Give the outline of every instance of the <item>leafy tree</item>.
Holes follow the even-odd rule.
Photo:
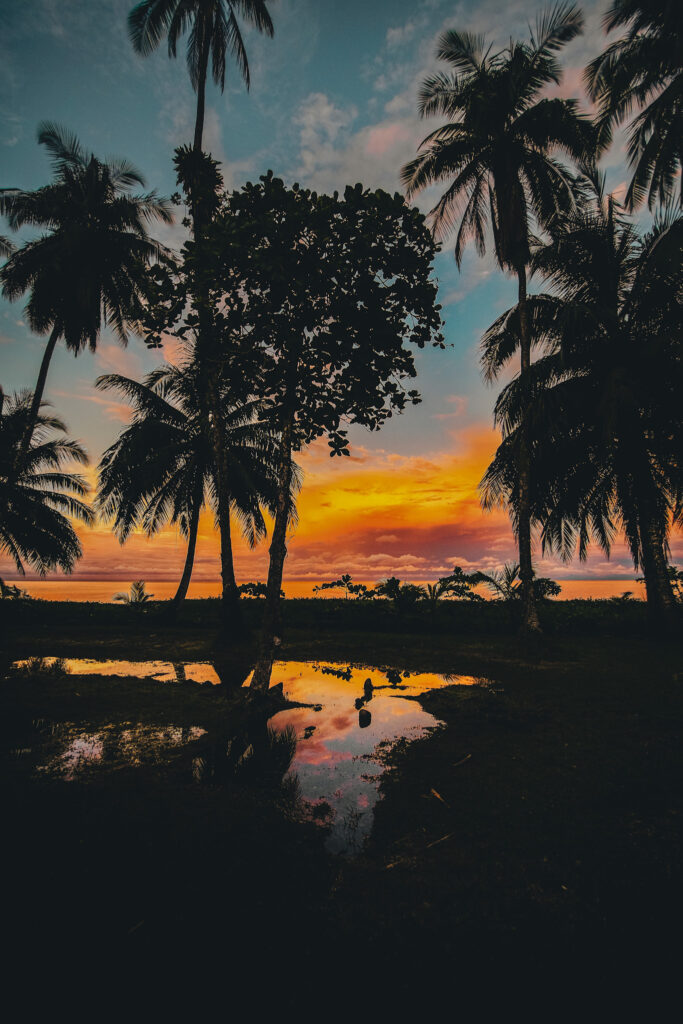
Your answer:
[[[272,37],[274,29],[265,0],[143,0],[130,11],[128,22],[130,36],[135,50],[145,56],[154,51],[165,35],[168,39],[168,57],[176,57],[179,38],[189,30],[187,46],[187,64],[192,86],[197,95],[197,105],[194,138],[194,149],[201,152],[204,122],[206,81],[210,62],[214,81],[223,92],[225,86],[226,60],[228,53],[233,57],[248,90],[250,83],[250,73],[247,55],[238,19],[238,14],[258,30]]]
[[[681,177],[681,140],[683,136],[683,21],[678,0],[614,0],[603,18],[605,32],[611,32],[619,28],[627,30],[625,36],[608,45],[602,54],[588,65],[585,75],[592,99],[597,102],[602,149],[611,143],[613,128],[628,119],[635,108],[638,112],[628,127],[628,153],[633,175],[626,197],[627,207],[638,206],[646,197],[651,210],[657,203],[666,203],[673,198],[675,189],[679,188],[679,198],[683,203],[683,181]]]
[[[265,598],[267,593],[267,585],[260,581],[258,582],[248,582],[240,585],[239,588],[240,593],[248,597],[259,599],[261,598]],[[280,597],[285,597],[284,591],[281,590]]]
[[[1,399],[0,404],[0,552],[7,554],[14,561],[17,571],[23,575],[26,567],[43,574],[58,568],[70,573],[83,550],[70,519],[75,518],[87,524],[93,523],[93,510],[82,500],[87,494],[88,488],[84,477],[65,468],[69,463],[84,465],[88,462],[85,450],[75,441],[59,436],[67,431],[62,421],[39,411],[28,449],[23,448],[27,420],[31,414],[31,396],[29,392]]]
[[[442,344],[431,262],[436,248],[419,212],[408,207],[400,195],[364,191],[360,185],[347,188],[343,197],[320,195],[295,186],[289,189],[271,173],[229,195],[207,229],[203,243],[212,254],[208,293],[214,336],[220,340],[222,371],[230,380],[246,380],[268,409],[282,439],[278,477],[279,484],[259,658],[252,685],[259,689],[268,686],[290,511],[292,453],[325,435],[333,455],[348,454],[346,421],[377,430],[389,416],[420,399],[416,391],[406,389],[403,382],[416,374],[410,345]]]
[[[132,194],[133,187],[145,185],[141,174],[125,161],[102,162],[82,148],[76,137],[47,121],[39,127],[38,140],[50,153],[54,168],[54,181],[32,192],[10,190],[0,195],[0,213],[6,214],[13,231],[26,226],[46,232],[15,250],[0,271],[3,295],[12,301],[29,292],[26,316],[33,331],[49,335],[21,445],[16,454],[27,448],[42,400],[51,358],[58,340],[62,338],[68,349],[78,355],[86,346],[95,351],[102,327],[107,324],[125,346],[130,323],[139,315],[145,266],[159,255],[159,245],[148,237],[147,226],[150,221],[173,221],[167,204],[153,193]]]
[[[144,604],[155,596],[146,591],[146,585],[144,580],[137,580],[132,583],[129,592],[119,592],[113,596],[113,600],[122,602],[129,605],[137,605]]]
[[[495,415],[505,437],[482,483],[484,505],[506,502],[517,516],[516,453],[523,417],[528,417],[537,480],[532,495],[533,518],[540,525],[543,546],[570,558],[577,547],[582,560],[592,539],[609,554],[616,531],[623,528],[636,567],[643,566],[651,618],[675,627],[674,600],[667,571],[667,539],[672,520],[681,523],[683,486],[681,477],[680,340],[683,329],[683,217],[670,214],[642,238],[615,199],[605,195],[601,178],[585,182],[586,196],[580,210],[559,225],[550,244],[537,246],[532,265],[554,290],[534,298],[531,313],[535,341],[546,353],[534,363],[532,412],[526,412],[526,395],[514,380],[501,392]],[[486,372],[495,375],[517,343],[520,318],[516,307],[499,317],[483,339]]]
[[[411,608],[420,600],[426,597],[427,593],[423,587],[409,583],[401,583],[400,578],[390,577],[377,584],[373,592],[373,596],[384,597],[392,601],[400,614]]]
[[[343,574],[340,578],[336,580],[324,583],[313,588],[314,592],[333,589],[344,589],[346,599],[351,595],[355,595],[356,599],[362,599],[368,597],[371,593],[366,585],[361,583],[353,584],[351,574]]]
[[[460,566],[456,566],[453,571],[449,576],[443,577],[438,581],[448,595],[457,599],[463,599],[473,601],[477,601],[482,600],[481,596],[472,590],[480,581],[480,573],[477,572],[469,574],[465,573]]]
[[[436,234],[446,236],[458,225],[454,255],[459,266],[467,243],[473,240],[480,255],[484,255],[490,222],[496,260],[501,269],[517,276],[520,317],[519,347],[522,379],[526,382],[531,367],[531,334],[527,319],[527,272],[534,229],[543,228],[574,205],[573,182],[568,170],[557,158],[558,152],[582,160],[592,151],[596,135],[589,121],[578,113],[576,100],[542,98],[543,89],[560,81],[561,72],[555,53],[581,32],[584,20],[578,8],[562,3],[540,17],[529,41],[511,41],[506,49],[492,53],[483,36],[451,30],[441,36],[436,55],[454,70],[432,74],[423,82],[420,97],[421,116],[444,116],[449,120],[426,137],[416,158],[401,170],[408,197],[433,184],[449,181],[448,187],[430,214]],[[531,482],[529,451],[522,432],[517,453],[517,529],[524,601],[523,629],[531,634],[540,630],[534,597],[529,497]]]
[[[107,390],[116,389],[131,402],[135,411],[133,422],[104,454],[100,464],[97,506],[106,518],[113,519],[115,532],[122,544],[139,525],[151,536],[167,522],[176,523],[188,542],[184,571],[173,602],[177,605],[185,598],[191,578],[201,509],[206,502],[218,514],[214,451],[200,410],[197,367],[190,363],[181,368],[166,364],[149,374],[143,383],[118,375],[100,376],[95,386]],[[234,402],[224,389],[220,411],[223,421],[224,457],[230,480],[230,512],[237,520],[251,548],[267,534],[261,507],[275,508],[277,440],[274,430],[259,418],[260,407],[256,401]],[[221,545],[222,571],[236,589],[229,518],[226,544]],[[300,483],[296,466],[293,473],[293,487]]]

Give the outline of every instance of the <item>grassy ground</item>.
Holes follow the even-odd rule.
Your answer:
[[[294,820],[290,799],[267,787],[193,783],[186,759],[162,758],[77,783],[29,777],[11,756],[37,718],[83,725],[161,723],[229,731],[230,704],[208,689],[89,679],[7,681],[0,686],[0,708],[5,769],[2,795],[11,888],[6,917],[18,948],[29,948],[37,931],[51,949],[64,941],[105,945],[139,962],[163,949],[170,962],[200,952],[207,965],[218,959],[239,974],[256,954],[272,978],[303,970],[306,983],[280,994],[295,1007],[330,991],[330,973],[358,994],[369,979],[391,979],[389,995],[405,1007],[417,991],[425,998],[443,984],[461,990],[477,978],[484,999],[489,981],[551,977],[569,992],[587,981],[640,976],[653,984],[651,1010],[677,956],[669,935],[677,926],[681,893],[683,667],[680,647],[639,636],[549,636],[534,659],[526,658],[510,635],[448,635],[441,627],[422,631],[315,628],[301,620],[287,631],[283,657],[376,663],[417,670],[473,674],[494,680],[492,688],[447,688],[419,699],[445,725],[427,738],[393,751],[370,844],[356,861],[336,861],[324,853],[320,828]],[[65,606],[56,626],[16,623],[7,657],[32,654],[209,659],[216,647],[215,631],[198,616],[170,630],[160,617],[99,619]]]

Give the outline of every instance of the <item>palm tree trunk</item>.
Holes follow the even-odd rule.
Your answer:
[[[231,633],[235,633],[242,624],[242,616],[240,606],[240,595],[234,571],[234,565],[231,535],[230,506],[229,497],[225,493],[224,482],[221,495],[219,486],[218,512],[221,549],[222,610],[223,625]]]
[[[522,607],[522,633],[528,635],[538,635],[541,631],[537,610],[533,582],[534,573],[532,559],[530,502],[530,481],[531,473],[530,458],[527,434],[527,423],[528,397],[526,397],[520,436],[518,471],[518,538]],[[528,378],[531,364],[531,343],[528,322],[526,276],[526,270],[523,266],[518,269],[518,300],[521,360],[521,380],[523,385]]]
[[[653,516],[644,515],[641,520],[639,531],[641,546],[641,557],[643,574],[645,581],[647,605],[650,621],[654,628],[666,632],[673,632],[680,625],[677,605],[668,571],[668,567],[663,536]]]
[[[274,641],[280,618],[280,594],[284,564],[287,552],[286,543],[286,535],[290,511],[290,494],[292,474],[292,450],[293,418],[291,415],[283,430],[281,444],[281,457],[279,471],[279,486],[275,521],[269,553],[270,555],[266,597],[257,654],[257,660],[250,687],[257,690],[265,690],[269,687],[275,648]]]
[[[230,511],[231,497],[222,414],[216,378],[218,371],[211,360],[209,367],[205,365],[206,381],[206,396],[209,414],[209,427],[211,444],[213,449],[220,541],[221,572],[222,588],[221,615],[223,628],[231,636],[236,634],[243,624],[240,606],[240,594],[235,577],[231,533]],[[204,339],[210,338],[210,331],[204,330]]]
[[[204,36],[198,71],[197,104],[194,137],[194,150],[200,152],[202,149],[203,133],[205,114],[205,100],[206,84],[210,46],[210,26],[204,26]]]
[[[61,332],[60,327],[56,324],[53,328],[43,355],[38,377],[34,391],[27,422],[18,453],[18,462],[20,462],[28,449],[43,398],[49,368],[56,344]]]
[[[193,504],[190,519],[188,535],[188,544],[183,573],[175,595],[172,601],[172,605],[177,608],[185,598],[189,587],[192,573],[195,554],[199,520],[201,507],[201,494],[197,500],[196,494]]]

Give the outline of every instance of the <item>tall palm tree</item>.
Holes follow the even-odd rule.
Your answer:
[[[273,36],[273,24],[264,0],[143,0],[130,11],[128,25],[134,49],[144,55],[151,53],[159,44],[163,36],[167,36],[169,56],[175,58],[180,37],[188,30],[187,61],[191,82],[197,96],[193,151],[177,150],[178,179],[188,195],[198,264],[206,263],[206,255],[201,246],[205,226],[214,207],[219,178],[216,165],[202,150],[206,84],[210,59],[215,82],[223,91],[228,51],[234,57],[248,89],[250,82],[249,65],[237,15],[269,36]],[[216,460],[221,548],[229,546],[229,518],[230,486],[223,457],[222,419],[217,412],[217,385],[215,368],[219,362],[212,315],[208,300],[207,272],[199,273],[196,300],[198,315],[198,328],[196,334],[196,356],[203,369],[203,379],[198,400],[206,420],[206,430],[213,438]],[[237,588],[224,586],[223,619],[226,631],[238,629],[240,619]]]
[[[33,192],[13,190],[0,195],[0,213],[6,214],[13,231],[26,226],[46,231],[14,252],[0,271],[3,295],[13,301],[30,291],[26,314],[31,328],[39,334],[49,332],[22,444],[26,450],[40,408],[52,355],[58,340],[63,339],[68,349],[78,355],[87,345],[94,352],[103,326],[110,326],[121,343],[126,345],[129,323],[136,318],[143,292],[145,266],[159,254],[160,246],[147,235],[147,224],[158,219],[170,224],[172,217],[167,202],[158,198],[154,192],[141,195],[130,192],[135,186],[144,186],[144,178],[126,161],[102,162],[82,148],[77,138],[47,121],[40,126],[37,141],[47,149],[53,160],[54,180]]]
[[[176,57],[178,40],[188,30],[187,63],[192,86],[197,95],[197,102],[194,139],[194,149],[201,152],[204,123],[206,84],[210,60],[214,81],[223,92],[225,84],[226,58],[228,51],[235,60],[240,74],[248,90],[250,83],[250,73],[247,55],[238,19],[238,14],[258,30],[272,37],[274,32],[273,25],[265,0],[143,0],[130,11],[128,22],[130,37],[136,51],[145,56],[155,50],[163,37],[167,35],[169,57]]]
[[[492,52],[482,36],[451,30],[441,35],[436,56],[451,65],[451,73],[438,72],[423,81],[420,97],[421,116],[442,115],[449,120],[424,139],[417,157],[402,169],[402,178],[410,198],[429,185],[449,180],[449,186],[431,212],[435,233],[445,236],[458,225],[454,254],[459,267],[466,243],[473,240],[480,255],[484,255],[489,224],[492,230],[495,256],[500,269],[517,275],[521,330],[519,336],[522,380],[526,380],[531,364],[531,338],[527,317],[527,272],[533,228],[543,228],[574,205],[573,178],[556,156],[560,152],[578,160],[590,152],[595,134],[589,121],[579,114],[575,100],[541,98],[544,89],[562,77],[555,53],[582,31],[583,17],[577,8],[562,4],[540,17],[529,41],[512,43],[500,52]],[[531,634],[540,630],[534,595],[529,499],[531,472],[527,445],[519,444],[517,523],[520,569],[523,594],[523,630]]]
[[[542,526],[543,545],[570,558],[577,546],[582,559],[592,538],[608,553],[618,529],[623,528],[636,567],[643,566],[649,608],[655,621],[674,622],[675,601],[667,571],[667,539],[672,520],[683,519],[682,429],[679,394],[683,383],[679,344],[683,329],[683,216],[668,215],[641,239],[615,198],[605,196],[601,179],[595,178],[582,208],[563,222],[548,245],[538,245],[531,267],[542,274],[554,292],[534,297],[530,311],[534,340],[546,353],[534,363],[529,434],[536,470],[531,499],[533,518]],[[484,503],[509,500],[516,515],[515,448],[519,443],[525,396],[518,380],[506,386],[497,403],[496,416],[505,437],[483,481]],[[502,315],[485,335],[484,360],[487,373],[495,377],[518,342],[519,311],[515,308]]]
[[[634,208],[646,198],[650,209],[673,198],[676,187],[683,203],[683,180],[681,173],[683,126],[683,20],[678,0],[614,0],[603,18],[605,32],[626,27],[626,35],[611,44],[587,66],[585,77],[591,96],[598,104],[602,148],[610,144],[614,127],[624,122],[635,108],[638,112],[628,127],[628,153],[633,175],[626,197],[627,207]]]
[[[133,421],[103,455],[99,468],[100,478],[96,506],[112,523],[121,544],[139,526],[150,536],[168,522],[177,524],[188,542],[184,571],[173,602],[178,605],[187,593],[193,568],[200,513],[206,503],[219,517],[213,444],[200,411],[198,372],[193,363],[181,368],[166,364],[151,372],[142,383],[116,374],[97,378],[97,388],[120,391],[135,409]],[[224,457],[230,483],[230,511],[237,520],[251,548],[267,533],[261,506],[273,509],[276,495],[277,439],[272,429],[258,418],[260,407],[258,402],[231,403],[224,393],[222,405]],[[226,540],[222,531],[221,560],[224,590],[236,589],[229,521]]]
[[[30,414],[31,394],[27,392],[0,399],[0,551],[12,559],[18,572],[23,575],[27,567],[42,574],[58,568],[69,573],[82,553],[81,544],[69,518],[75,518],[89,524],[93,521],[93,511],[83,500],[89,490],[83,476],[63,468],[71,462],[84,465],[89,461],[81,444],[58,435],[66,433],[66,427],[58,418],[39,412],[28,450],[22,448],[26,420]]]

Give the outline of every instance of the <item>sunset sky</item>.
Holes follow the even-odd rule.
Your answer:
[[[447,244],[436,264],[448,349],[418,355],[418,384],[424,400],[375,435],[352,429],[352,458],[331,460],[323,441],[299,457],[305,473],[298,528],[291,542],[285,578],[326,580],[345,570],[366,581],[394,574],[406,579],[434,579],[458,564],[466,568],[492,568],[514,558],[514,544],[505,514],[480,511],[476,487],[498,442],[491,423],[495,392],[480,381],[477,346],[482,332],[515,298],[515,284],[470,250],[459,273]],[[498,44],[527,31],[541,5],[540,0],[453,2],[444,0],[280,0],[270,5],[276,31],[272,40],[246,32],[253,81],[249,95],[231,67],[224,96],[209,86],[205,144],[220,161],[227,184],[236,187],[270,168],[286,180],[329,192],[354,183],[396,190],[400,166],[414,155],[418,143],[434,125],[416,116],[416,92],[421,78],[436,66],[433,56],[437,34],[449,27],[488,32]],[[0,39],[0,186],[38,187],[49,179],[49,163],[34,137],[40,120],[53,120],[76,132],[84,146],[101,156],[124,155],[144,173],[148,185],[169,196],[176,188],[171,160],[174,147],[191,139],[195,104],[183,57],[170,62],[164,46],[147,60],[133,54],[125,26],[132,0],[0,0],[4,30]],[[45,392],[74,435],[86,444],[94,465],[128,418],[126,406],[93,390],[95,376],[112,371],[139,377],[160,361],[135,337],[124,350],[105,331],[97,353],[73,357],[58,347]],[[121,548],[105,524],[81,532],[85,553],[73,579],[173,579],[184,562],[184,542],[172,529],[150,541],[138,535]],[[21,303],[0,302],[0,383],[7,392],[34,384],[45,340],[31,335],[23,320]],[[607,2],[583,4],[587,31],[566,49],[562,94],[581,96],[581,68],[605,44],[599,21]],[[622,543],[609,562],[595,549],[585,565],[539,560],[539,572],[557,577],[629,578],[634,570]],[[208,516],[202,521],[195,572],[196,579],[217,579],[217,542]],[[238,579],[265,578],[266,545],[251,553],[238,544],[236,562]],[[626,179],[621,138],[603,161],[610,189],[617,189]],[[178,226],[157,232],[162,241],[179,248],[185,232]],[[12,565],[0,559],[0,575],[15,577]],[[683,542],[674,538],[673,554],[683,558]],[[174,359],[171,345],[163,356]]]

